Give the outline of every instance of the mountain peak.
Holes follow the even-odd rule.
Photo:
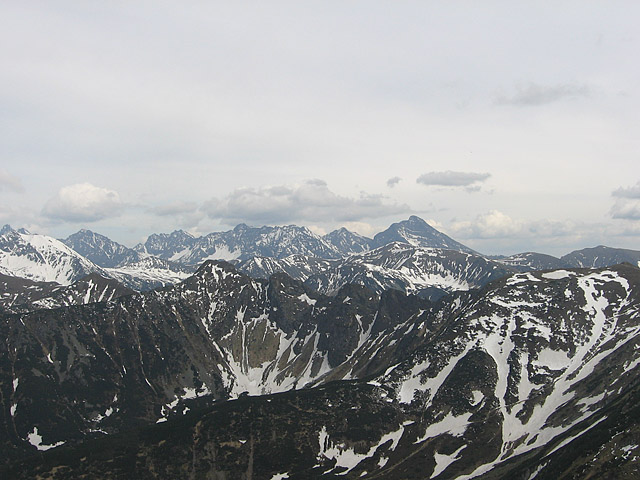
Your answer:
[[[435,229],[420,217],[412,215],[409,219],[392,224],[388,229],[376,235],[373,240],[373,247],[375,248],[393,242],[401,242],[410,244],[419,247],[427,247],[454,250],[469,253],[476,253],[471,249]]]
[[[0,231],[0,235],[4,235],[12,231],[13,231],[13,229],[9,224],[5,224]]]

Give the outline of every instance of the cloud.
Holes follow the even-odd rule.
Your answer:
[[[472,221],[460,221],[452,223],[448,230],[453,235],[468,239],[481,239],[492,238],[515,237],[521,236],[525,231],[525,226],[523,222],[513,219],[507,215],[497,210],[491,210],[489,212],[479,215]]]
[[[591,95],[591,91],[589,87],[585,85],[565,84],[550,86],[539,85],[531,83],[526,86],[521,86],[517,87],[517,92],[511,96],[500,96],[496,98],[494,103],[498,105],[533,106],[539,106],[555,102],[567,98],[587,97]]]
[[[373,195],[362,192],[357,199],[338,195],[329,190],[325,181],[317,180],[310,180],[301,185],[290,186],[286,185],[255,188],[243,188],[237,189],[223,199],[212,199],[204,204],[203,209],[209,217],[219,219],[230,224],[244,222],[262,224],[279,224],[298,221],[317,222],[355,222],[367,218],[376,218],[408,212],[412,210],[405,204],[388,204],[382,195]]]
[[[640,220],[640,181],[633,186],[625,188],[621,187],[612,192],[612,196],[616,198],[614,205],[610,208],[610,214],[614,219],[635,220]]]
[[[386,183],[389,188],[393,188],[396,185],[402,180],[401,178],[396,176],[396,177],[389,178]]]
[[[636,185],[626,188],[621,187],[616,190],[612,192],[612,196],[620,198],[640,199],[640,180]]]
[[[180,201],[173,203],[150,208],[149,211],[159,216],[171,216],[195,213],[198,209],[198,205],[194,202]]]
[[[119,215],[122,211],[123,205],[117,192],[104,188],[95,186],[89,183],[80,183],[61,188],[57,194],[46,203],[42,211],[43,215],[53,219],[71,222],[92,222]]]
[[[640,220],[640,201],[636,200],[621,199],[615,202],[610,211],[611,216],[615,219],[636,220]]]
[[[17,178],[13,176],[3,169],[0,169],[0,192],[6,190],[18,193],[24,192],[24,188],[21,181]]]
[[[468,187],[467,191],[475,191],[479,190],[479,185],[472,186],[473,184],[484,181],[492,175],[488,173],[462,172],[448,171],[442,172],[432,172],[424,174],[417,178],[416,182],[424,185],[431,186],[464,187]]]

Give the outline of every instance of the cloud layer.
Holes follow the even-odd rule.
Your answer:
[[[443,171],[439,172],[432,172],[424,174],[417,178],[417,183],[429,186],[465,187],[469,187],[476,183],[483,182],[491,176],[489,173],[462,172],[456,171]]]
[[[7,190],[7,191],[11,191],[16,193],[20,193],[24,192],[24,188],[21,181],[17,178],[13,176],[3,169],[0,169],[0,192]]]
[[[43,215],[51,219],[69,222],[92,222],[119,215],[122,211],[123,205],[117,192],[104,188],[95,186],[89,183],[80,183],[61,188],[57,194],[46,203],[42,211]]]
[[[378,218],[398,214],[408,213],[412,210],[405,204],[386,203],[383,197],[362,192],[358,198],[345,197],[331,192],[323,180],[310,180],[301,185],[291,186],[285,185],[255,188],[243,188],[237,189],[222,199],[213,199],[205,204],[203,208],[209,217],[218,219],[228,223],[247,222],[261,224],[279,224],[298,221],[309,222],[354,222],[369,218]]]
[[[590,88],[585,85],[568,84],[554,85],[540,85],[531,83],[526,86],[517,88],[517,92],[511,96],[501,96],[495,99],[495,103],[499,105],[532,106],[538,106],[553,103],[568,98],[577,98],[590,96],[591,92]]]

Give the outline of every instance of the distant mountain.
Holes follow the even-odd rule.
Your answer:
[[[449,293],[477,288],[515,271],[511,268],[478,255],[451,250],[413,246],[406,243],[394,242],[364,253],[352,255],[309,277],[305,282],[309,287],[326,294],[331,294],[346,284],[354,283],[363,285],[378,293],[391,288],[400,290],[407,294],[416,294],[433,300]]]
[[[550,255],[543,254],[532,252],[527,252],[508,256],[502,256],[488,257],[509,267],[522,271],[545,270],[568,268],[577,265],[572,265],[563,260]],[[616,262],[609,265],[611,265],[621,262]]]
[[[326,234],[321,238],[331,245],[344,256],[356,253],[361,253],[370,250],[372,247],[373,240],[350,231],[343,227]]]
[[[388,229],[374,236],[372,246],[374,248],[386,245],[393,242],[400,242],[407,243],[416,247],[421,247],[438,248],[476,254],[476,252],[435,229],[422,219],[416,216],[412,216],[407,220],[392,224]]]
[[[614,248],[602,246],[591,248],[587,248],[580,250],[574,251],[562,257],[560,259],[572,267],[583,268],[599,268],[626,262],[638,267],[640,267],[640,251],[626,249]]]
[[[131,249],[115,242],[104,236],[86,229],[83,229],[60,241],[98,266],[110,268],[119,267],[123,265],[137,262],[142,259],[142,255]]]
[[[322,238],[314,234],[308,228],[292,225],[275,227],[265,226],[257,228],[241,224],[228,232],[214,232],[202,237],[194,237],[182,231],[176,231],[169,235],[163,234],[152,234],[144,244],[136,246],[136,251],[149,253],[159,257],[186,265],[199,265],[205,261],[210,260],[242,261],[255,256],[270,257],[277,259],[296,254],[326,258],[337,258],[342,255],[336,248]]]
[[[169,234],[153,234],[149,236],[144,244],[138,244],[133,248],[136,252],[154,256],[167,260],[183,263],[179,260],[188,253],[193,245],[196,241],[196,237],[182,230],[177,230]]]
[[[214,232],[202,237],[195,237],[183,231],[176,231],[170,234],[152,234],[146,242],[135,247],[135,251],[149,254],[186,265],[198,265],[207,260],[217,259],[235,262],[241,262],[256,257],[267,257],[279,260],[295,254],[324,259],[338,259],[356,253],[360,253],[395,242],[403,242],[414,246],[440,248],[470,253],[474,251],[438,231],[415,215],[406,220],[392,225],[386,230],[376,235],[373,240],[349,231],[345,228],[338,229],[322,237],[316,235],[307,228],[293,225],[253,227],[242,224],[227,232]]]
[[[331,295],[347,284],[361,284],[379,294],[388,289],[396,289],[408,294],[414,294],[434,300],[448,293],[478,288],[495,279],[520,270],[482,256],[451,250],[417,247],[405,243],[395,242],[372,250],[339,259],[329,260],[295,255],[280,259],[255,257],[238,264],[237,268],[255,278],[267,278],[276,272],[283,272],[295,279],[302,281],[309,287],[321,293]]]
[[[15,276],[41,282],[56,282],[62,285],[68,285],[81,278],[91,273],[99,273],[104,276],[108,276],[102,269],[60,241],[45,235],[32,234],[23,229],[17,231],[6,225],[2,230],[0,237],[0,273],[11,276]]]
[[[194,268],[182,265],[155,257],[151,256],[147,256],[139,259],[139,260],[112,268],[105,268],[105,272],[112,278],[137,291],[145,291],[178,283],[193,274]]]
[[[17,315],[3,315],[0,324],[0,369],[4,407],[0,411],[2,478],[224,478],[471,479],[637,478],[640,399],[640,322],[640,269],[626,265],[596,270],[559,270],[513,274],[489,283],[478,291],[455,294],[433,303],[392,290],[379,296],[362,286],[345,286],[332,298],[318,294],[281,273],[266,281],[254,281],[223,262],[207,262],[195,275],[179,285],[110,302]]]
[[[61,241],[45,235],[31,234],[23,230],[16,231],[5,225],[0,236],[0,274],[28,279],[38,282],[55,282],[61,285],[68,285],[92,273],[98,273],[101,277],[116,279],[126,287],[137,290],[147,290],[178,282],[191,275],[194,269],[163,260],[140,254],[120,245],[101,235],[85,230],[71,236],[65,241],[106,265],[119,265],[115,267],[102,267],[94,263]]]

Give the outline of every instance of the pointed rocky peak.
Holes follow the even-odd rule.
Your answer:
[[[251,227],[244,223],[241,223],[235,226],[233,230],[233,231],[237,233],[242,233],[247,231],[250,230]]]
[[[0,235],[4,235],[14,230],[12,228],[9,224],[5,224],[0,231]]]
[[[105,236],[87,229],[82,229],[61,241],[72,249],[97,265],[104,267],[111,268],[134,262],[140,259],[139,254],[133,250],[118,243]]]
[[[349,255],[355,253],[360,253],[371,249],[372,241],[371,239],[350,231],[344,227],[333,231],[323,236],[322,239],[340,251],[344,255]]]
[[[431,226],[421,218],[414,215],[407,220],[392,224],[388,229],[376,235],[373,240],[373,247],[379,247],[395,241],[400,242],[408,243],[414,246],[447,249],[470,253],[476,253],[471,249],[440,232]]]

